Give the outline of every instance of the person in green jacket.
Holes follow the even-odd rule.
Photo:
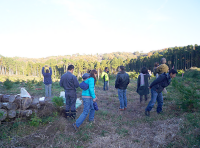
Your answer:
[[[85,83],[89,85],[89,88],[87,90],[83,90],[82,92],[83,106],[84,104],[83,112],[73,125],[74,129],[77,130],[78,128],[83,122],[89,113],[89,120],[91,123],[94,119],[95,111],[93,104],[93,102],[95,102],[97,98],[95,94],[95,84],[96,80],[97,72],[96,70],[92,70],[90,73],[90,77],[84,81]]]
[[[109,74],[108,67],[105,67],[105,69],[102,73],[101,78],[104,79],[104,84],[103,89],[104,91],[108,90],[108,85],[109,79],[108,72]]]

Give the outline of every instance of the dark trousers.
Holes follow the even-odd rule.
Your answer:
[[[140,95],[140,102],[142,102],[143,96],[143,95]],[[144,95],[145,97],[145,101],[147,101],[148,97],[147,99],[147,95]]]
[[[77,96],[75,91],[75,93],[71,93],[65,92],[66,104],[66,111],[71,111],[69,110],[73,111],[77,111],[76,110],[75,104],[76,106],[76,102]]]

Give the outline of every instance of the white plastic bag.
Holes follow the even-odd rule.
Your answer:
[[[21,92],[20,96],[23,97],[31,98],[30,94],[27,92],[25,88],[21,88]]]
[[[60,97],[64,98],[63,99],[64,104],[66,104],[65,92],[63,91],[60,92]]]
[[[40,99],[39,97],[39,101],[45,101],[45,97],[41,97]]]
[[[77,108],[82,104],[82,100],[79,99],[81,98],[77,98],[76,103],[76,108]]]

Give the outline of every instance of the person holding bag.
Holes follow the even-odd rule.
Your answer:
[[[96,70],[92,70],[90,73],[90,77],[84,81],[84,83],[88,84],[88,88],[87,90],[83,90],[82,92],[83,106],[84,104],[83,112],[76,121],[73,125],[73,126],[76,131],[83,122],[89,113],[89,120],[91,123],[94,119],[95,111],[94,107],[93,102],[95,102],[97,98],[95,94],[95,84],[96,80],[97,72]]]

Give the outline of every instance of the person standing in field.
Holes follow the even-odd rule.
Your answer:
[[[108,67],[105,67],[105,69],[102,73],[101,77],[104,81],[103,91],[104,89],[104,91],[108,90],[109,76],[108,77],[109,70],[108,72]]]
[[[154,63],[153,73],[155,77],[156,75],[156,79],[158,77],[157,68],[159,67],[159,63],[157,62]]]
[[[77,130],[83,122],[89,113],[89,121],[91,122],[95,121],[94,120],[95,111],[93,103],[94,102],[98,99],[97,98],[95,94],[95,84],[96,80],[97,72],[96,70],[92,70],[90,73],[90,74],[89,78],[84,81],[87,85],[88,83],[89,88],[87,90],[83,90],[82,92],[83,106],[84,104],[83,112],[73,125],[74,129]]]
[[[150,100],[148,105],[145,110],[145,114],[146,116],[150,116],[150,112],[154,105],[157,100],[158,105],[157,108],[157,112],[158,114],[162,112],[163,101],[163,97],[162,92],[164,88],[168,86],[171,82],[171,78],[172,80],[175,76],[176,78],[177,71],[173,69],[168,72],[170,73],[164,73],[162,74],[156,79],[152,82],[149,88],[151,89],[151,100]]]
[[[143,67],[141,70],[141,72],[139,76],[138,75],[137,86],[137,92],[140,96],[140,104],[142,101],[143,96],[145,96],[145,100],[146,102],[148,98],[147,97],[148,93],[149,95],[149,85],[148,80],[150,77],[150,76],[146,67]]]
[[[42,73],[44,77],[45,91],[45,97],[51,97],[51,92],[52,80],[51,78],[52,74],[52,70],[50,66],[49,68],[46,66],[48,69],[45,70],[45,67],[42,68]]]
[[[76,88],[80,87],[79,86],[79,83],[75,75],[73,75],[74,67],[73,65],[69,65],[67,71],[68,69],[67,73],[63,74],[61,77],[60,82],[60,86],[64,88],[65,90],[66,106],[66,114],[65,112],[66,118],[71,117],[73,119],[77,118],[76,117],[76,107],[75,107],[77,96],[76,92]]]
[[[118,68],[119,72],[117,75],[115,83],[115,88],[118,89],[118,95],[120,103],[120,107],[119,110],[122,111],[127,109],[127,102],[126,91],[127,87],[130,82],[129,76],[125,71],[125,67],[123,66],[121,66]]]
[[[169,68],[166,64],[166,59],[164,58],[161,59],[161,65],[156,69],[156,73],[157,71],[158,75],[161,75],[163,73],[168,73],[169,72]],[[165,93],[167,93],[167,91],[165,87],[163,91]]]

